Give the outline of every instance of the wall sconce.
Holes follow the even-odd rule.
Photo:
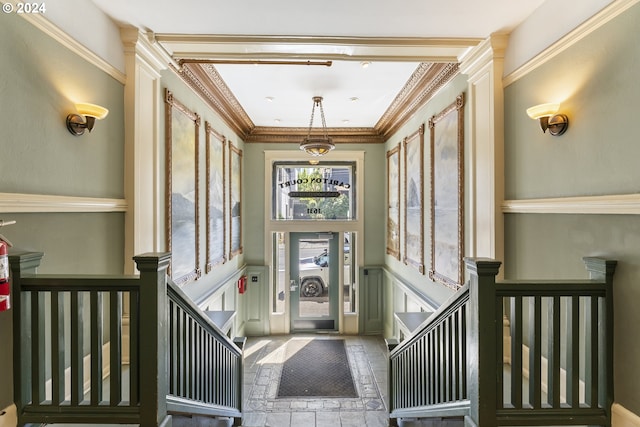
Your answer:
[[[75,105],[79,114],[69,114],[66,120],[67,128],[71,134],[78,136],[84,134],[85,130],[91,131],[93,129],[96,119],[100,120],[106,117],[109,111],[105,108],[97,105],[86,103],[80,103]]]
[[[544,133],[548,128],[550,134],[554,136],[562,135],[567,129],[568,125],[568,117],[563,114],[557,114],[560,104],[556,103],[550,103],[533,106],[527,109],[527,114],[533,119],[539,119],[541,127]]]

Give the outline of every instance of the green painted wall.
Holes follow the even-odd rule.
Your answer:
[[[460,74],[444,87],[423,107],[394,135],[387,141],[382,160],[386,171],[386,151],[392,149],[406,137],[414,133],[421,125],[425,124],[424,168],[424,185],[423,189],[425,205],[424,220],[424,251],[425,257],[424,264],[427,272],[431,264],[430,197],[430,135],[428,125],[429,119],[455,101],[456,97],[467,90],[467,83],[466,76]],[[426,274],[421,274],[414,267],[406,265],[394,257],[385,254],[385,265],[387,269],[415,286],[429,298],[438,303],[443,303],[453,293],[451,289],[438,283],[432,282]],[[384,211],[386,196],[386,179],[380,196],[380,204]],[[385,234],[385,223],[378,231],[381,235],[381,246],[386,249]],[[387,316],[393,316],[390,312],[393,308],[390,304],[386,304]],[[465,102],[465,123],[468,123],[468,107]],[[468,151],[469,143],[468,138],[465,138],[465,151]],[[404,229],[404,221],[401,214],[400,230]],[[401,165],[401,181],[403,176],[403,159]],[[382,214],[386,217],[386,210]],[[466,128],[464,134],[468,134]]]
[[[123,198],[123,85],[44,34],[17,14],[1,14],[0,19],[0,76],[0,97],[3,101],[0,116],[0,144],[3,167],[0,192],[6,192],[116,198]],[[99,104],[109,109],[110,113],[104,120],[98,121],[93,133],[75,137],[66,130],[65,120],[67,115],[75,111],[75,102],[87,102]]]
[[[244,144],[206,103],[174,72],[166,69],[162,74],[162,96],[164,100],[164,89],[169,89],[173,94],[175,99],[192,111],[200,115],[201,119],[199,138],[199,203],[198,212],[200,224],[199,242],[200,254],[198,264],[202,270],[202,276],[199,280],[188,283],[181,289],[196,302],[207,296],[215,288],[220,285],[240,268],[244,266],[246,257],[244,253],[235,256],[230,260],[213,268],[209,274],[205,273],[206,255],[206,161],[206,137],[205,124],[208,120],[217,132],[223,135],[237,147],[244,150]],[[242,193],[243,211],[243,244],[245,252],[248,246],[247,237],[252,231],[246,228],[250,221],[247,216],[252,215],[252,208],[246,205],[247,195]],[[227,144],[227,150],[225,155],[227,192],[229,183],[229,153]],[[246,150],[243,154],[244,162],[242,175],[246,176],[248,168]],[[161,169],[165,170],[165,150],[161,149]],[[164,124],[161,128],[161,139],[164,148],[165,133]],[[229,227],[229,209],[227,208],[226,226]],[[162,110],[162,119],[164,123],[164,111],[165,105],[163,101]],[[161,234],[163,243],[166,237],[163,229]],[[161,188],[165,189],[164,175]]]
[[[640,24],[640,5],[636,4],[627,11],[505,89],[505,126],[506,199],[515,199],[637,193],[640,174],[637,164],[640,153],[639,135],[640,87],[637,76],[640,69],[640,46],[637,41]],[[505,222],[505,251],[504,270],[506,278],[571,278],[588,276],[580,260],[584,256],[603,256],[619,260],[614,280],[614,308],[615,326],[614,365],[615,401],[636,414],[640,413],[640,343],[638,336],[640,289],[640,216],[632,215],[507,214]],[[551,101],[562,101],[562,110],[569,116],[570,126],[566,134],[555,138],[542,133],[537,123],[526,116],[525,109],[532,105]]]
[[[0,174],[0,192],[107,198],[123,198],[123,137],[124,133],[123,104],[123,85],[41,32],[17,14],[0,14],[0,100],[0,156],[2,167]],[[109,273],[120,272],[123,268],[123,239],[124,217],[123,213],[1,213],[0,219],[17,220],[17,224],[2,228],[1,232],[18,248],[46,252],[39,272]],[[75,112],[74,103],[83,101],[97,103],[111,110],[108,117],[97,123],[93,132],[80,137],[73,136],[66,130],[65,119],[68,113]],[[0,313],[0,342],[4,343],[0,355],[0,366],[12,366],[12,311]],[[12,404],[12,369],[4,369],[0,383],[0,409]]]

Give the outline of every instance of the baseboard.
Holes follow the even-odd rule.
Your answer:
[[[612,416],[612,427],[640,427],[640,416],[639,416],[628,410],[618,403],[614,403],[611,408]]]
[[[0,410],[0,427],[15,427],[17,424],[17,414],[15,405],[11,405],[8,407]]]

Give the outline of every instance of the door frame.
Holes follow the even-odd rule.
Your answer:
[[[356,257],[354,261],[356,269],[364,264],[364,224],[366,213],[364,209],[364,151],[342,151],[334,150],[322,157],[322,161],[354,162],[356,166],[354,181],[356,194],[356,218],[348,221],[337,220],[323,221],[293,220],[285,221],[272,219],[272,178],[273,164],[282,162],[293,161],[297,162],[310,160],[310,156],[306,153],[300,151],[266,150],[264,154],[264,207],[264,219],[265,223],[264,246],[265,259],[271,271],[269,285],[269,329],[271,334],[290,334],[290,297],[285,297],[285,312],[273,312],[274,285],[273,278],[278,266],[273,266],[274,254],[274,237],[276,232],[284,232],[286,261],[290,259],[289,249],[290,245],[290,232],[332,232],[338,235],[339,241],[344,241],[344,232],[355,232],[357,236],[355,251]],[[354,313],[345,314],[343,308],[338,311],[338,333],[358,334],[359,330],[358,318],[359,314],[358,305],[354,303],[356,308]],[[339,280],[343,282],[343,256],[339,261]],[[285,262],[285,277],[290,277],[288,262]],[[343,297],[342,285],[339,292],[339,302]],[[339,246],[339,255],[343,251]],[[356,281],[359,275],[355,274]]]
[[[288,259],[290,276],[289,275],[290,321],[290,332],[335,331],[339,329],[340,291],[340,277],[339,273],[340,265],[339,242],[338,238],[341,233],[320,233],[319,232],[293,232],[289,234],[290,246],[289,250],[290,258]],[[300,307],[302,287],[303,283],[301,279],[302,273],[299,269],[301,256],[300,252],[301,242],[305,239],[314,239],[323,240],[327,240],[329,262],[326,267],[319,266],[319,268],[329,268],[327,298],[328,296],[329,312],[327,316],[301,316]],[[333,328],[320,327],[321,323],[333,321]],[[308,327],[302,326],[306,321]],[[296,328],[296,322],[301,325]]]

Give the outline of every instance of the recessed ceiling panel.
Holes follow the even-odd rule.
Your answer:
[[[314,96],[322,96],[327,127],[373,127],[417,68],[418,63],[396,62],[374,62],[365,67],[360,62],[350,61],[332,61],[332,66],[304,65],[254,65],[216,64],[215,68],[256,126],[306,127],[309,125]],[[317,109],[313,127],[321,125],[321,118]]]

